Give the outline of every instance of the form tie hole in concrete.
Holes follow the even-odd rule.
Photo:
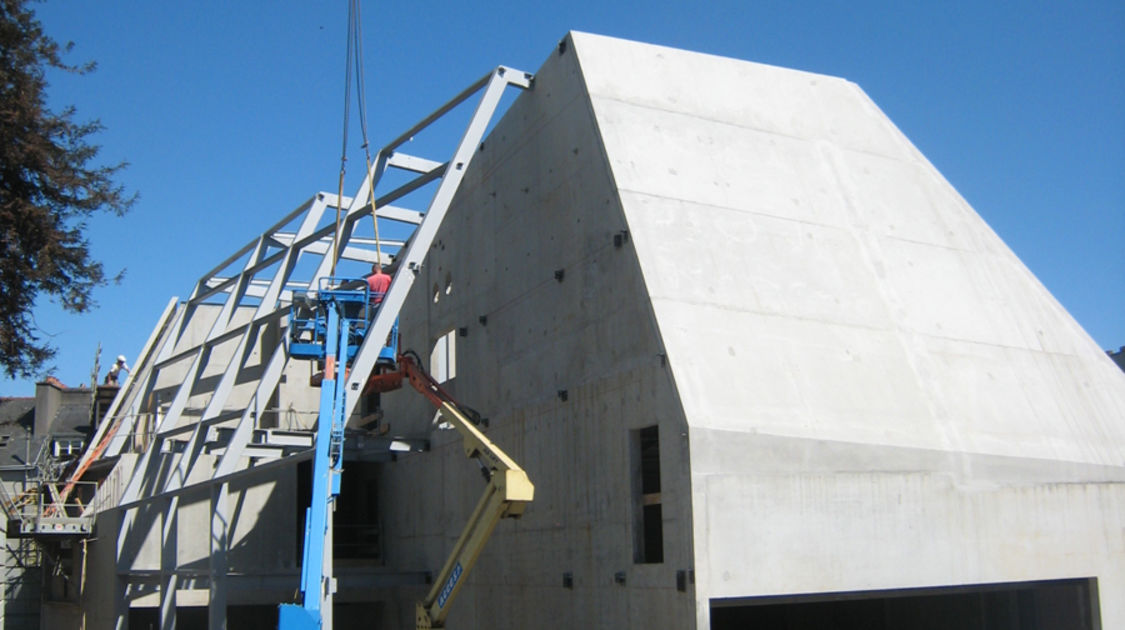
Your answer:
[[[560,400],[564,402],[568,400],[568,390],[564,389],[557,390],[557,395]]]
[[[629,238],[629,234],[627,230],[622,230],[614,234],[613,239],[613,243],[616,248],[621,248],[624,244],[628,242]]]
[[[563,587],[569,589],[573,589],[573,576],[571,572],[565,572],[563,575]]]
[[[487,315],[480,315],[478,319],[479,323],[483,326],[487,326],[488,319]]]
[[[557,269],[554,274],[554,278],[560,283],[564,280],[565,276],[565,269]]]

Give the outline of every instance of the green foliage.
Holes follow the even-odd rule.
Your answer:
[[[78,67],[64,63],[61,56],[73,46],[62,48],[45,33],[25,0],[0,0],[0,364],[10,377],[32,377],[56,353],[35,325],[31,312],[40,293],[49,295],[68,311],[82,313],[96,306],[91,292],[107,282],[101,263],[90,258],[89,245],[84,235],[86,218],[101,211],[123,215],[135,201],[113,178],[126,164],[102,166],[95,161],[101,147],[88,143],[88,138],[103,128],[98,121],[75,122],[73,106],[56,113],[47,108],[45,71],[48,67],[82,75],[95,69],[93,62]]]

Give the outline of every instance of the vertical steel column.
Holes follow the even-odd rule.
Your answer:
[[[160,624],[161,630],[176,630],[176,618],[178,578],[176,571],[178,564],[177,558],[178,501],[173,497],[162,519],[162,533],[160,558],[161,564],[160,599]]]
[[[208,625],[209,630],[225,630],[227,626],[226,614],[227,604],[227,581],[228,563],[227,554],[229,546],[230,527],[229,504],[229,482],[223,482],[211,487],[210,555],[209,564],[209,584]]]
[[[530,87],[530,75],[500,66],[491,75],[471,120],[444,174],[421,224],[414,233],[405,252],[398,254],[399,268],[362,345],[353,362],[353,368],[345,391],[346,401],[344,412],[345,421],[350,417],[358,403],[362,389],[376,362],[384,340],[388,335],[414,281],[416,272],[420,268],[465,173],[480,144],[481,139],[506,87],[510,84],[525,88]]]
[[[301,589],[303,596],[303,609],[319,619],[323,606],[331,607],[331,589],[326,585],[324,559],[333,550],[325,548],[331,525],[331,498],[338,483],[330,457],[330,448],[333,426],[337,412],[337,370],[342,370],[346,366],[337,363],[341,347],[346,347],[346,340],[340,343],[340,317],[335,304],[326,302],[323,306],[327,322],[324,375],[321,384],[320,408],[315,443],[315,453],[312,465],[312,498],[306,514],[305,541],[303,556]]]

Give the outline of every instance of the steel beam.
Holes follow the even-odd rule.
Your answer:
[[[506,87],[511,84],[526,88],[530,86],[530,75],[500,67],[480,81],[477,88],[484,87],[485,91],[448,167],[443,170],[444,174],[423,221],[412,238],[404,253],[400,252],[398,269],[368,333],[353,363],[353,368],[346,384],[345,418],[350,418],[360,398],[364,383],[374,367],[384,340],[389,333],[415,279],[415,271],[421,266],[465,172],[469,165]],[[393,143],[387,147],[392,152],[399,144]]]
[[[254,456],[266,454],[251,443],[258,421],[278,387],[288,361],[286,341],[280,339],[268,354],[261,348],[263,371],[248,401],[231,402],[236,383],[267,330],[280,330],[293,290],[314,289],[338,259],[375,262],[374,239],[355,233],[362,219],[373,214],[380,221],[395,221],[414,228],[409,240],[381,239],[380,244],[396,250],[397,274],[366,339],[383,340],[401,306],[507,86],[530,87],[531,75],[501,67],[486,75],[386,145],[354,195],[347,197],[326,193],[315,194],[199,278],[186,302],[171,300],[93,441],[107,456],[125,453],[132,432],[155,391],[168,395],[166,411],[157,417],[152,444],[136,459],[119,500],[107,509],[120,509],[116,556],[118,562],[120,602],[148,593],[160,593],[161,627],[174,626],[177,588],[209,588],[211,627],[224,627],[228,594],[252,583],[250,588],[269,588],[258,578],[231,576],[228,559],[231,532],[230,489],[233,482],[270,475],[313,457],[313,449],[302,450],[268,462]],[[177,512],[183,496],[209,492],[211,508],[209,565],[195,574],[177,565]],[[477,94],[480,100],[450,160],[438,161],[396,151],[401,145]],[[344,419],[353,413],[363,378],[371,369],[381,344],[373,342],[363,344],[348,377]],[[161,561],[159,570],[147,574],[133,570],[132,561],[151,528],[160,526]],[[213,470],[203,475],[196,469],[199,457],[218,425],[232,429]],[[393,205],[397,201],[432,184],[436,187],[425,213]],[[219,309],[200,343],[183,342],[200,327],[197,317],[206,303]],[[388,168],[407,172],[412,175],[389,192],[374,195]],[[231,359],[221,366],[218,381],[212,383],[208,365],[229,342],[235,344]],[[174,385],[157,388],[162,372],[175,368],[177,374],[186,367],[185,376]],[[325,211],[338,204],[347,208],[340,221],[322,225]],[[199,418],[191,416],[187,406],[189,399],[210,395]],[[183,451],[167,454],[161,446],[190,433]],[[250,322],[234,325],[235,314],[253,309]],[[296,273],[306,254],[315,271]],[[126,624],[127,608],[117,608],[117,627]],[[153,483],[170,464],[173,472],[163,484]],[[219,276],[241,260],[241,272]],[[325,554],[325,572],[333,573],[330,554]],[[370,458],[371,445],[360,450]],[[82,463],[89,464],[95,455],[87,455]],[[421,441],[409,448],[425,448]],[[239,411],[223,410],[234,404]],[[330,546],[330,531],[323,542]]]

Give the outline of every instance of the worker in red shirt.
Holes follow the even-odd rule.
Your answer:
[[[370,300],[372,306],[376,306],[381,303],[392,281],[392,277],[384,272],[380,263],[377,262],[372,265],[372,274],[367,277],[367,283],[369,288]]]

